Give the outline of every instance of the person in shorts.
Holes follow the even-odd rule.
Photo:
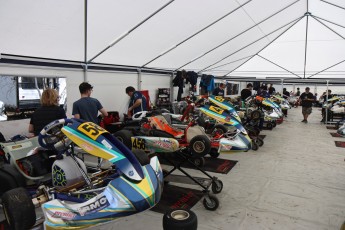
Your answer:
[[[306,87],[305,90],[305,92],[300,95],[299,101],[301,101],[302,108],[303,120],[300,122],[308,123],[307,119],[308,117],[312,112],[312,107],[314,100],[314,95],[310,92],[310,88],[308,87]]]

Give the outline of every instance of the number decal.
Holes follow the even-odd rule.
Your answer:
[[[220,96],[215,96],[215,100],[220,101],[218,102],[223,102],[225,99]]]
[[[85,134],[87,136],[94,140],[96,140],[98,137],[99,136],[104,133],[107,133],[107,131],[101,127],[91,122],[86,122],[82,124],[77,128],[80,132],[81,132]]]
[[[221,114],[225,111],[224,110],[217,107],[211,106],[209,108],[210,110],[219,114]]]
[[[146,149],[145,140],[141,138],[132,138],[132,148],[135,149],[139,149],[144,150]]]

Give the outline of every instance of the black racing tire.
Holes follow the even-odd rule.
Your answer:
[[[218,198],[214,196],[208,195],[208,197],[205,197],[203,201],[203,206],[204,204],[205,209],[212,211],[215,211],[219,206],[219,202]]]
[[[171,134],[162,130],[153,129],[149,131],[149,136],[156,137],[174,138],[175,137]]]
[[[121,130],[116,132],[112,135],[116,138],[121,142],[127,147],[130,149],[132,149],[132,145],[131,138],[133,135],[131,131],[127,130]]]
[[[223,134],[224,134],[228,132],[228,128],[226,126],[219,124],[218,124],[214,126],[212,130],[212,136],[217,133],[222,135]]]
[[[257,151],[259,148],[258,144],[254,142],[252,142],[252,150]]]
[[[35,208],[31,197],[25,188],[20,187],[10,190],[3,194],[2,199],[3,208],[6,219],[8,223],[11,227],[11,229],[19,230],[30,229],[36,222],[36,217]]]
[[[174,209],[166,212],[163,217],[163,230],[197,230],[198,223],[196,214],[192,211],[191,210],[179,209]]]
[[[261,115],[261,112],[258,110],[253,110],[250,115],[250,119],[255,120],[256,120],[260,119]]]
[[[217,179],[213,181],[212,180],[212,184],[211,188],[213,193],[216,194],[220,193],[222,191],[223,187],[223,182],[221,180]]]
[[[192,156],[197,158],[199,157],[203,157],[211,151],[211,142],[209,138],[207,136],[203,135],[198,135],[194,137],[193,137],[190,142],[189,145],[190,151],[191,149]]]
[[[219,150],[215,148],[211,148],[211,152],[210,150],[209,155],[213,158],[218,158],[220,154],[218,151]]]
[[[150,164],[150,160],[146,152],[142,150],[138,149],[135,149],[131,151],[133,152],[133,153],[136,157],[142,166],[144,166]]]
[[[199,158],[194,158],[193,161],[194,164],[199,167],[203,167],[205,164],[205,159],[202,157],[197,157]]]
[[[264,145],[264,141],[261,137],[257,137],[256,142],[259,147],[263,146]]]
[[[277,124],[274,120],[272,123],[272,126],[273,128],[277,126]]]
[[[273,127],[272,123],[267,123],[266,126],[267,129],[272,130],[273,128]]]
[[[24,187],[26,186],[26,182],[24,177],[21,173],[17,171],[17,169],[13,167],[14,166],[8,164],[4,164],[0,169],[0,180],[1,184],[0,189],[0,196],[5,193],[5,192],[13,189],[19,187]]]

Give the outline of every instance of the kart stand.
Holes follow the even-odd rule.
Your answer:
[[[219,205],[219,201],[217,197],[209,194],[210,190],[208,189],[211,187],[213,193],[217,194],[221,192],[223,188],[223,182],[216,177],[213,177],[200,167],[194,163],[193,159],[186,153],[183,150],[173,153],[174,157],[174,161],[168,156],[172,153],[166,154],[159,153],[159,157],[170,165],[174,167],[171,170],[167,171],[164,170],[164,180],[167,182],[172,182],[186,184],[199,185],[202,189],[203,194],[204,192],[204,197],[203,204],[206,209],[213,211],[217,209]],[[187,163],[194,167],[205,175],[206,175],[206,178],[198,177],[194,177],[184,170],[182,164]],[[178,170],[186,176],[171,174],[176,170]]]

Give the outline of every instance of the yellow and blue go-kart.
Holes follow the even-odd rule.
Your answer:
[[[19,188],[8,191],[2,196],[5,215],[10,225],[16,229],[29,229],[36,221],[34,206],[41,206],[45,217],[44,225],[46,229],[79,229],[114,220],[116,218],[127,216],[152,208],[160,200],[163,183],[163,173],[157,157],[148,158],[143,151],[131,151],[123,144],[104,129],[93,123],[75,119],[61,119],[48,124],[41,132],[38,139],[39,144],[46,149],[54,150],[56,158],[52,165],[51,184],[45,183],[38,187],[35,197],[31,197],[24,188]],[[75,156],[74,146],[78,146],[88,154],[95,156],[100,159],[109,161],[111,165],[108,169],[89,172],[83,161]],[[21,209],[12,207],[22,207]]]

